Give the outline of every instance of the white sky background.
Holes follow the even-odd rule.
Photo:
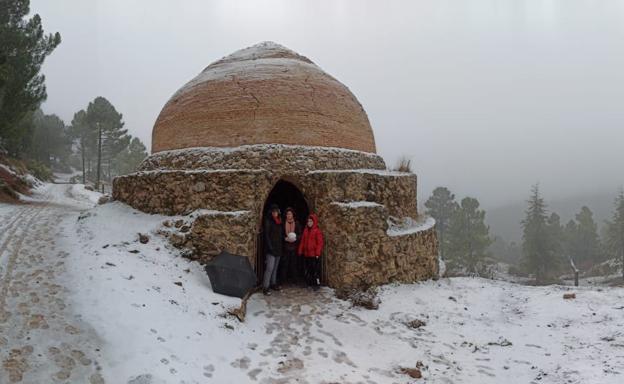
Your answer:
[[[438,0],[374,1],[352,0],[211,1],[31,0],[31,11],[41,14],[46,32],[61,32],[63,41],[43,67],[49,94],[43,111],[58,114],[69,124],[74,113],[98,95],[108,98],[124,116],[127,129],[150,147],[152,126],[163,105],[175,91],[213,61],[239,49],[266,40],[278,42],[306,56],[350,88],[364,106],[374,129],[378,151],[391,166],[403,154],[411,157],[418,177],[421,204],[436,185],[447,185],[459,196],[472,195],[488,208],[527,197],[531,184],[539,181],[547,199],[616,189],[624,183],[624,0],[585,1],[581,0]]]

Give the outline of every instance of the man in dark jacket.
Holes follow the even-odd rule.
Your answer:
[[[264,227],[264,237],[267,253],[265,257],[266,264],[263,279],[263,291],[265,295],[270,295],[269,287],[275,290],[280,290],[280,288],[277,284],[277,273],[279,262],[283,252],[283,246],[284,230],[280,215],[280,209],[276,204],[272,204],[269,210],[269,217],[266,219]]]

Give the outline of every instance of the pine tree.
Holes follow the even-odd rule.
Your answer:
[[[620,190],[620,191],[614,202],[615,209],[613,215],[612,220],[607,222],[607,240],[610,251],[621,260],[622,266],[622,275],[624,279],[624,190]]]
[[[458,208],[458,205],[455,201],[455,196],[445,187],[437,187],[429,198],[424,204],[427,209],[427,214],[434,218],[436,221],[436,228],[439,244],[440,256],[444,259],[446,254],[447,242],[446,235],[451,218]]]
[[[532,187],[530,199],[527,201],[528,207],[525,213],[525,218],[522,222],[523,228],[523,247],[524,263],[529,271],[534,274],[538,282],[545,282],[556,265],[556,258],[555,251],[551,237],[551,230],[548,225],[548,219],[546,205],[540,194],[538,185],[537,184]]]
[[[96,136],[94,131],[89,123],[87,119],[87,112],[84,110],[80,110],[74,114],[69,131],[70,135],[76,142],[77,148],[80,154],[82,173],[82,180],[83,184],[86,184],[86,174],[87,172],[86,163],[89,150],[95,148],[95,140]]]
[[[122,120],[122,116],[109,101],[102,97],[97,97],[93,102],[89,103],[87,110],[87,121],[96,134],[97,152],[97,161],[95,186],[98,190],[102,179],[102,167],[103,163],[107,163],[110,170],[110,163],[115,156],[128,145],[130,137],[127,134],[127,130],[123,129],[124,124]]]
[[[575,217],[577,224],[577,247],[575,257],[575,263],[582,265],[588,266],[595,263],[600,260],[600,241],[597,230],[597,225],[593,219],[593,213],[588,207],[583,206],[580,211]]]
[[[573,220],[569,220],[564,228],[563,239],[563,252],[566,259],[571,260],[576,264],[578,257],[579,241],[578,236],[578,227],[577,223]]]
[[[34,131],[31,137],[29,148],[31,158],[40,161],[48,168],[55,167],[65,168],[67,160],[71,152],[71,141],[64,123],[57,115],[45,115],[40,110],[35,113],[33,120],[34,126]]]
[[[547,221],[547,226],[550,243],[550,247],[553,254],[553,267],[558,267],[563,265],[565,260],[563,244],[564,236],[564,230],[560,222],[560,217],[556,212],[552,212]]]
[[[135,171],[139,164],[148,156],[146,148],[144,144],[138,138],[134,137],[131,140],[129,145],[117,155],[113,162],[114,175],[123,175]]]
[[[462,199],[459,209],[456,209],[448,225],[448,250],[446,260],[448,260],[448,268],[453,271],[458,271],[464,269],[470,273],[483,274],[486,260],[489,257],[488,248],[492,242],[489,236],[489,228],[485,223],[485,211],[480,209],[478,200],[468,197]]]
[[[22,121],[31,113],[35,111],[46,97],[45,78],[39,73],[44,60],[60,43],[60,35],[57,33],[53,35],[45,35],[42,28],[41,19],[37,14],[28,19],[26,17],[29,12],[29,0],[3,0],[0,9],[0,139],[15,157],[20,152],[23,137],[29,133],[28,124]]]

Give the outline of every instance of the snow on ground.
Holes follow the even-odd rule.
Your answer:
[[[238,305],[240,300],[215,294],[211,290],[209,280],[199,265],[182,258],[154,233],[167,217],[140,213],[118,203],[110,203],[84,213],[74,226],[77,234],[68,263],[73,289],[72,304],[105,342],[103,349],[102,372],[107,382],[200,383],[209,379],[219,383],[257,382],[262,383],[406,383],[415,381],[399,371],[401,367],[414,367],[422,361],[423,383],[620,383],[624,372],[624,288],[576,288],[577,299],[564,300],[562,296],[570,287],[531,287],[484,279],[458,278],[407,285],[391,285],[381,288],[381,309],[372,311],[356,308],[334,297],[332,290],[326,288],[316,293],[300,288],[287,289],[270,297],[254,295],[248,305],[246,323],[241,323],[226,315],[227,309]],[[151,233],[148,245],[138,243],[138,232]],[[413,320],[421,320],[426,324],[415,329]]]
[[[68,173],[60,172],[56,172],[53,174],[55,182],[64,183],[69,183],[71,179],[77,176],[82,176],[82,171],[78,170],[72,168],[72,171]]]
[[[42,202],[50,202],[55,204],[85,209],[95,206],[102,194],[98,192],[87,190],[83,184],[74,184],[68,185],[45,183],[41,183],[32,190],[32,195],[28,196],[20,194],[20,200],[31,203]]]
[[[586,287],[533,287],[477,278],[457,278],[403,285],[390,285],[380,288],[381,305],[377,311],[358,308],[335,298],[331,289],[324,288],[317,292],[292,287],[268,297],[254,295],[248,303],[245,324],[226,315],[227,309],[238,305],[240,300],[214,294],[207,276],[198,264],[185,260],[156,233],[162,222],[170,217],[143,214],[117,202],[96,206],[81,193],[80,186],[46,185],[35,192],[36,204],[0,205],[1,242],[11,258],[12,273],[6,275],[11,294],[5,297],[9,324],[0,324],[0,383],[4,383],[4,371],[24,369],[24,382],[82,382],[84,376],[92,382],[123,383],[349,383],[621,383],[624,370],[624,288]],[[412,379],[399,370],[421,366],[423,379]],[[148,244],[138,242],[138,232],[150,234]],[[563,300],[563,293],[576,292],[576,299]]]

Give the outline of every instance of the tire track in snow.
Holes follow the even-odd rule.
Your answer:
[[[12,252],[8,255],[8,259],[6,263],[6,269],[0,285],[0,323],[6,321],[8,314],[5,309],[6,303],[6,298],[11,280],[11,276],[16,264],[23,243],[28,234],[32,224],[37,217],[47,208],[45,204],[42,208],[32,208],[25,210],[13,224],[18,223],[12,228],[12,232],[7,236],[3,245],[0,249],[0,258],[8,246],[9,243],[14,243],[15,247]],[[17,229],[20,228],[22,223],[26,224],[21,233],[16,236]]]
[[[33,206],[22,210],[2,229],[3,235],[1,239],[0,248],[0,275],[2,275],[5,263],[3,257],[4,254],[8,247],[12,242],[13,238],[15,234],[20,228],[21,220],[23,216],[28,214],[34,210]]]

